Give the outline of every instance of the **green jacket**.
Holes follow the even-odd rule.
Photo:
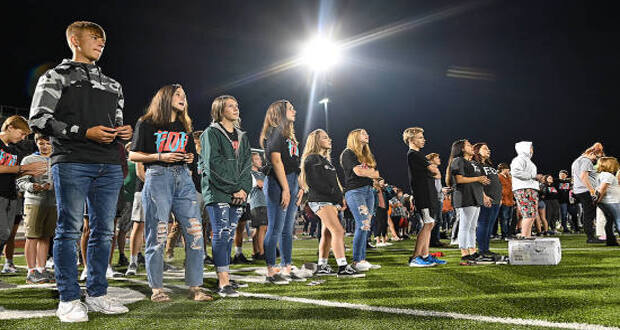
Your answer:
[[[202,193],[205,204],[218,203],[231,203],[233,193],[243,190],[249,195],[252,187],[251,166],[251,154],[249,141],[246,133],[237,128],[236,129],[239,141],[239,146],[236,152],[233,148],[232,142],[220,125],[213,123],[203,132],[200,139],[202,148],[199,159],[199,166],[202,171],[201,183]]]

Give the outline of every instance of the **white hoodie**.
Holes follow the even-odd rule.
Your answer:
[[[531,150],[532,142],[526,141],[522,141],[515,144],[515,149],[518,155],[512,161],[510,166],[512,178],[512,189],[513,191],[530,188],[530,189],[539,190],[539,183],[536,179],[537,171],[536,165],[531,160]]]

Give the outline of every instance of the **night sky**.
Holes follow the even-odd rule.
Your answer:
[[[401,139],[403,128],[420,125],[426,129],[427,144],[423,152],[438,152],[446,162],[451,142],[460,138],[490,143],[494,163],[509,162],[514,156],[514,143],[524,139],[534,141],[535,150],[534,161],[540,172],[557,174],[559,169],[569,169],[571,161],[596,140],[602,142],[608,155],[618,155],[620,148],[617,117],[619,64],[617,12],[610,7],[612,2],[518,1],[457,2],[452,1],[284,1],[181,1],[103,2],[22,1],[3,5],[3,13],[12,17],[2,21],[3,58],[1,104],[29,108],[37,70],[71,56],[64,37],[65,26],[76,20],[91,20],[103,26],[108,36],[107,46],[99,63],[104,73],[118,80],[124,86],[126,122],[134,124],[158,88],[169,83],[181,83],[188,94],[189,109],[196,129],[203,129],[210,121],[210,108],[213,98],[223,93],[233,95],[239,100],[244,129],[248,131],[252,146],[258,146],[258,136],[268,104],[280,98],[290,99],[298,111],[296,129],[299,140],[305,139],[304,130],[324,127],[323,111],[317,100],[327,95],[330,99],[330,134],[334,140],[334,160],[343,149],[348,131],[364,127],[371,135],[371,147],[378,161],[380,172],[390,183],[407,187],[406,148]],[[346,50],[340,63],[318,79],[316,98],[309,100],[312,75],[307,67],[299,67],[229,87],[229,82],[244,78],[298,54],[303,43],[317,34],[320,25],[324,31],[331,31],[333,41],[345,40],[385,26],[416,22],[410,28]],[[486,78],[482,80],[447,76],[460,68]],[[470,5],[468,9],[445,17],[440,14],[462,5]]]

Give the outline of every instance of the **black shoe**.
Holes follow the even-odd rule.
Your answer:
[[[236,254],[233,258],[231,262],[231,264],[248,264],[253,263],[247,259],[243,254]]]
[[[206,255],[205,254],[204,265],[214,265],[214,261],[213,260],[210,256]]]
[[[288,285],[290,282],[280,274],[278,273],[277,273],[272,276],[266,276],[266,281],[269,283],[279,285]]]
[[[253,253],[252,258],[255,261],[262,260],[266,260],[265,255],[263,254],[254,254]]]
[[[138,264],[141,265],[139,264],[145,265],[145,258],[141,252],[139,252],[137,257],[138,259]]]
[[[129,264],[129,261],[124,254],[120,254],[119,257],[117,266],[121,267],[130,265]]]
[[[593,244],[602,244],[607,242],[605,240],[601,240],[597,238],[589,238],[586,243]]]
[[[239,297],[239,294],[232,285],[226,285],[218,290],[218,294],[222,297]]]
[[[339,266],[339,269],[337,275],[338,278],[356,278],[365,277],[365,274],[360,273],[356,270],[349,264],[350,265]]]
[[[468,263],[472,264],[476,263],[476,261],[473,255],[466,255],[461,257],[461,263]],[[410,260],[411,262],[411,257]]]
[[[236,290],[240,288],[247,288],[248,286],[248,284],[229,279],[229,286],[231,286]],[[216,287],[219,287],[219,279],[216,283]]]
[[[316,275],[321,276],[331,276],[336,275],[336,272],[334,272],[329,264],[322,264],[324,265],[319,265],[317,271]]]

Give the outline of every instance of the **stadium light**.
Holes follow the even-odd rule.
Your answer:
[[[334,43],[326,39],[320,38],[316,38],[305,44],[302,51],[301,58],[303,63],[308,66],[314,71],[320,72],[325,71],[337,64],[340,59],[340,47]]]

